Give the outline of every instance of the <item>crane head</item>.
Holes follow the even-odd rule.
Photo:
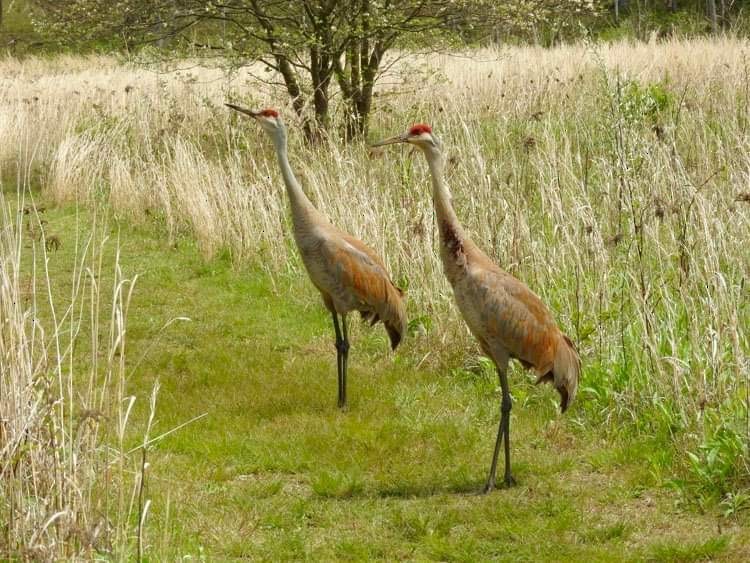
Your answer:
[[[421,123],[412,125],[407,131],[399,135],[382,140],[371,145],[373,147],[378,147],[391,144],[400,143],[408,143],[423,149],[440,149],[440,142],[433,134],[432,129],[429,125]]]
[[[263,128],[270,132],[274,132],[282,127],[282,122],[278,111],[272,108],[268,108],[256,111],[241,107],[234,104],[226,103],[226,106],[238,112],[251,117],[257,121]]]

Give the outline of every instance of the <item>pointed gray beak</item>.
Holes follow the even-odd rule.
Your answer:
[[[398,143],[407,142],[409,135],[408,133],[404,133],[399,135],[379,141],[370,145],[372,147],[378,147]]]
[[[225,103],[226,106],[232,109],[249,116],[255,118],[260,113],[247,109],[246,109],[236,105],[228,103]]]

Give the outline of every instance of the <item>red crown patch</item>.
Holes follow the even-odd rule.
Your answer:
[[[413,136],[420,135],[424,133],[432,133],[432,130],[430,126],[426,124],[414,124],[409,130],[409,134]]]

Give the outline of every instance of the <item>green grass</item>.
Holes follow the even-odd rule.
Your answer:
[[[556,412],[553,390],[531,386],[528,376],[515,367],[510,377],[516,402],[511,425],[514,470],[519,486],[485,496],[477,495],[486,477],[499,411],[499,394],[492,371],[472,357],[445,369],[425,365],[412,337],[392,356],[381,328],[367,329],[353,319],[353,347],[350,356],[350,404],[347,413],[336,409],[335,356],[329,319],[312,287],[302,274],[270,277],[260,271],[235,269],[226,257],[206,262],[188,238],[171,245],[158,227],[148,224],[111,223],[105,261],[112,262],[118,238],[124,272],[140,276],[129,313],[127,359],[133,370],[128,390],[138,397],[132,441],[136,445],[154,380],[161,382],[154,436],[205,413],[203,418],[164,438],[149,450],[146,495],[153,503],[146,530],[146,555],[155,560],[202,554],[210,560],[249,558],[256,560],[439,560],[443,561],[512,560],[653,560],[658,561],[743,560],[750,549],[750,538],[744,520],[724,520],[711,511],[701,514],[677,505],[680,498],[661,486],[660,471],[669,472],[672,444],[666,439],[588,426],[580,412],[586,405],[585,394],[564,418]],[[47,210],[47,232],[61,237],[62,248],[48,256],[54,292],[64,299],[76,246],[75,230],[87,231],[71,206]],[[165,323],[180,315],[192,319],[159,331]]]
[[[692,543],[694,542],[682,543],[672,542],[663,544],[659,544],[653,549],[652,556],[653,560],[668,562],[709,561],[713,560],[725,552],[728,542],[726,537],[717,537],[704,542]]]

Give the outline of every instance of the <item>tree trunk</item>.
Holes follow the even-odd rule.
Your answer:
[[[361,33],[360,38],[353,38],[347,47],[345,52],[346,60],[345,68],[341,69],[340,61],[334,60],[334,70],[346,104],[346,121],[345,136],[348,141],[366,134],[372,105],[373,92],[378,71],[384,54],[389,44],[382,35],[370,33],[370,5],[369,0],[362,0]]]
[[[346,105],[345,140],[349,141],[353,139],[363,132],[363,128],[359,111],[359,99],[361,95],[361,66],[363,56],[361,52],[362,47],[362,43],[353,40],[346,51],[346,56],[345,67],[342,74],[346,87],[342,92]]]
[[[328,90],[330,83],[332,72],[330,57],[327,54],[321,53],[317,46],[313,45],[310,49],[310,65],[313,93],[313,104],[315,116],[315,127],[312,140],[318,140],[322,132],[328,129],[329,123],[329,101]]]
[[[288,93],[292,100],[292,106],[297,116],[301,118],[303,131],[306,139],[311,141],[315,137],[312,126],[307,118],[304,114],[305,99],[302,93],[291,65],[284,55],[276,54],[274,56],[279,71],[283,78]]]
[[[302,92],[293,66],[284,52],[279,48],[276,31],[264,14],[258,11],[257,16],[258,21],[265,31],[265,41],[268,46],[276,64],[276,70],[282,75],[287,92],[291,99],[293,108],[298,117],[301,119],[303,132],[307,141],[314,141],[317,137],[316,127],[311,123],[304,111],[306,99]]]
[[[718,32],[718,25],[716,4],[716,0],[707,0],[708,15],[711,21],[712,32],[715,36]]]
[[[645,40],[641,31],[641,0],[636,0],[637,13],[636,18],[636,36],[641,40]]]
[[[348,141],[366,134],[372,105],[373,92],[379,67],[385,50],[384,44],[379,41],[371,48],[369,40],[363,39],[359,43],[350,47],[347,51],[347,61],[345,70],[338,69],[337,76],[347,107],[347,115],[345,136]]]

